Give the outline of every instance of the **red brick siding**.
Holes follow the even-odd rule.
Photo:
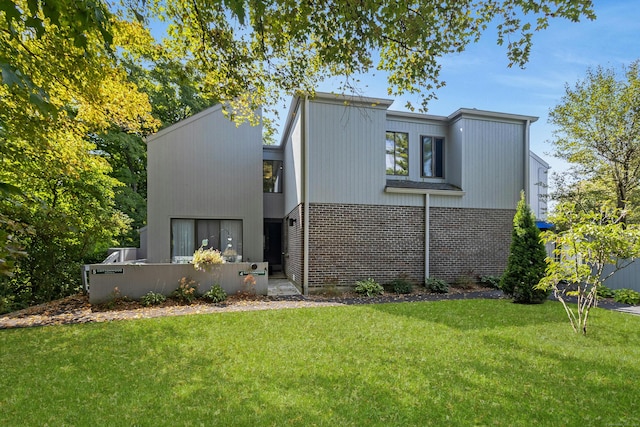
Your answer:
[[[498,275],[502,274],[506,266],[511,241],[512,223],[516,210],[453,208],[443,208],[431,207],[430,212],[430,276],[453,282],[462,276],[469,276],[477,279],[484,275]]]

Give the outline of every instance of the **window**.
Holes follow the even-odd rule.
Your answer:
[[[386,175],[400,175],[404,176],[408,175],[408,133],[386,131]]]
[[[263,193],[282,193],[282,161],[278,160],[263,160]]]
[[[182,219],[171,219],[171,250],[172,262],[177,263],[190,262],[194,253],[201,245],[207,248],[211,248],[219,250],[223,252],[228,249],[235,251],[238,255],[242,255],[242,220]]]
[[[444,178],[444,138],[427,136],[421,136],[422,144],[422,176],[427,177]]]

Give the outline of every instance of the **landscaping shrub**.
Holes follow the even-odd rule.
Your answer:
[[[222,264],[224,261],[219,251],[211,248],[207,249],[201,247],[195,251],[193,255],[192,263],[195,269],[202,271],[210,271],[214,266]]]
[[[501,276],[494,276],[488,275],[486,276],[482,276],[480,280],[482,284],[483,284],[487,287],[494,289],[500,289],[500,286]]]
[[[598,299],[609,298],[613,298],[614,296],[614,291],[606,286],[602,285],[601,285],[597,288],[596,292]]]
[[[13,300],[13,296],[9,295],[10,296],[0,296],[0,315],[3,314],[13,311],[14,302]]]
[[[197,297],[197,292],[196,292],[198,284],[193,280],[189,277],[184,277],[180,279],[178,288],[170,295],[180,302],[185,303],[192,303]]]
[[[215,285],[201,296],[206,300],[215,303],[223,302],[227,297],[227,293],[218,285]]]
[[[390,287],[392,291],[398,294],[408,294],[412,292],[413,288],[412,284],[406,280],[401,278],[398,278],[389,283],[389,287]]]
[[[434,293],[449,293],[449,285],[444,280],[430,277],[426,279],[425,284],[426,289]]]
[[[640,304],[640,293],[636,291],[629,289],[619,289],[614,291],[614,299],[616,302],[633,305],[637,305]]]
[[[366,279],[368,280],[360,281],[356,282],[355,293],[363,294],[369,297],[384,294],[384,288],[378,283],[374,280],[370,278]]]
[[[540,238],[540,232],[535,223],[534,215],[525,201],[524,192],[521,192],[521,196],[513,222],[512,240],[506,270],[500,282],[500,287],[506,295],[513,297],[515,303],[543,303],[550,293],[550,289],[540,289],[536,288],[540,281],[545,276],[546,266],[546,250]]]
[[[140,299],[141,305],[149,307],[147,306],[157,305],[161,304],[166,301],[166,296],[160,293],[152,292],[154,291],[150,291]]]

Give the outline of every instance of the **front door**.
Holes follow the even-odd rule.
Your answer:
[[[270,273],[283,271],[282,258],[283,260],[282,251],[282,220],[276,220],[265,220],[264,225],[264,259],[269,265]]]

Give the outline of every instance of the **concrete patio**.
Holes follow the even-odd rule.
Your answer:
[[[281,273],[277,273],[270,276],[268,280],[268,287],[267,296],[284,296],[301,295],[301,293],[297,287],[289,281],[285,275]]]

